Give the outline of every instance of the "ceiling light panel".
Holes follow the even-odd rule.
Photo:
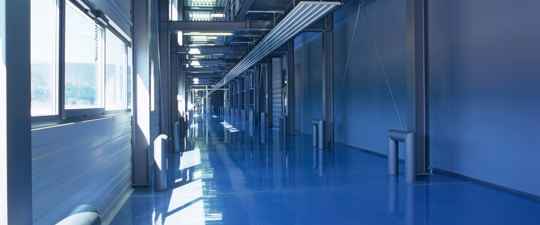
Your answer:
[[[208,11],[189,11],[189,20],[192,21],[211,21],[213,20],[212,13]]]
[[[188,0],[187,3],[188,3],[187,6],[192,7],[215,7],[216,5],[216,0]]]
[[[232,80],[268,55],[301,32],[311,24],[319,20],[340,6],[343,3],[337,2],[316,2],[302,1],[280,22],[248,53],[244,57],[241,61],[237,64],[217,83],[213,86],[209,94],[218,89]]]

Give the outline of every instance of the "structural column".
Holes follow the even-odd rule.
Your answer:
[[[152,90],[156,90],[152,86],[156,82],[150,82],[154,74],[155,68],[159,66],[158,62],[152,60],[151,55],[151,13],[153,13],[151,1],[145,0],[134,0],[133,9],[134,16],[133,31],[133,46],[134,74],[133,101],[133,186],[150,186],[152,181],[151,166],[153,165],[152,152],[150,141],[153,137],[158,135],[152,133],[152,125],[151,120],[152,114],[155,110],[151,104],[156,102],[150,99],[155,97]]]
[[[172,92],[170,69],[172,63],[170,53],[171,33],[166,29],[161,29],[159,33],[160,74],[159,84],[160,100],[160,105],[159,103],[161,113],[160,115],[162,123],[160,133],[172,137],[172,132],[174,124],[172,121],[175,119],[171,117],[171,107],[173,104],[172,100],[176,101],[175,96],[171,94]],[[169,21],[169,0],[159,0],[159,15],[160,23],[165,23],[166,25]],[[172,142],[168,142],[168,150],[172,149]]]
[[[15,224],[28,225],[32,224],[32,197],[31,132],[30,99],[31,88],[30,51],[30,0],[15,1],[7,0],[0,0],[0,166],[0,224]]]
[[[287,70],[287,86],[286,84],[287,92],[287,129],[286,134],[290,134],[294,133],[295,127],[295,81],[294,76],[295,78],[294,71],[294,39],[287,42],[287,47],[288,51],[287,58],[286,64]]]
[[[425,38],[426,20],[426,7],[425,0],[407,0],[406,4],[407,28],[407,85],[408,119],[407,123],[409,132],[415,132],[416,154],[416,174],[428,174],[428,162],[429,156],[426,147],[426,130],[427,125],[426,118],[426,89],[427,84],[426,79],[426,42]]]
[[[253,87],[254,85],[253,94],[253,104],[254,102],[253,108],[254,122],[258,123],[259,121],[260,123],[260,111],[261,113],[260,107],[261,101],[260,94],[261,96],[260,74],[259,65],[255,66],[255,70],[253,74]]]
[[[325,148],[333,147],[334,137],[334,105],[333,101],[334,93],[334,60],[333,62],[334,57],[333,34],[334,36],[333,27],[333,14],[329,14],[328,16],[324,18],[323,45],[323,115],[324,125],[323,144]]]
[[[265,104],[266,123],[269,128],[272,127],[273,122],[272,97],[272,88],[272,68],[271,63],[266,62],[268,63],[263,64],[265,65],[265,80],[266,78],[265,87],[265,98],[266,106]]]

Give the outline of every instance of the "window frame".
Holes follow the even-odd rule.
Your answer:
[[[102,118],[120,115],[131,114],[133,102],[133,83],[132,40],[117,27],[113,22],[109,22],[108,18],[100,11],[102,17],[96,17],[93,13],[97,12],[87,5],[75,0],[56,0],[58,5],[57,25],[58,39],[58,43],[56,69],[57,89],[56,103],[57,115],[42,115],[32,116],[32,128],[37,128],[51,126],[66,123],[79,122],[87,120]],[[102,99],[102,105],[95,108],[88,108],[66,109],[65,104],[65,69],[66,63],[65,59],[66,51],[66,13],[67,7],[72,7],[85,15],[98,26],[102,29],[102,42],[101,50],[102,58],[99,66],[101,71],[100,91],[100,95]],[[128,77],[126,80],[126,107],[121,109],[106,110],[106,100],[105,96],[106,92],[106,68],[106,33],[111,33],[126,45],[126,71],[124,71]]]

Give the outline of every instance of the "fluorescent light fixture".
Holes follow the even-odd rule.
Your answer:
[[[213,13],[212,12],[211,17],[216,18],[224,18],[225,16],[225,14],[223,13]]]
[[[193,83],[195,84],[199,84],[199,79],[197,78],[193,78]]]
[[[230,32],[186,32],[188,33],[184,33],[184,35],[191,36],[229,36],[234,34]]]
[[[343,4],[340,2],[323,2],[301,1],[291,12],[286,15],[284,19],[275,26],[257,45],[241,59],[239,63],[234,66],[222,79],[214,85],[208,94],[209,95],[223,86],[238,76],[288,41],[292,39],[310,25],[319,20]]]
[[[201,53],[199,49],[197,48],[193,48],[189,49],[189,50],[188,54],[191,54],[196,55],[194,54],[200,55]]]
[[[188,6],[197,7],[214,7],[216,4],[216,0],[188,0]]]
[[[215,46],[215,44],[190,44],[187,46],[194,47],[209,46]]]
[[[195,67],[196,66],[201,66],[199,62],[200,61],[192,61],[190,64],[190,65]]]

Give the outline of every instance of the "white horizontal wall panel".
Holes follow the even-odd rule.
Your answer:
[[[129,193],[131,186],[131,148],[131,116],[115,117],[62,125],[48,128],[32,130],[32,142],[33,220],[33,224],[54,224],[77,206],[83,204],[90,204],[95,206],[105,219],[109,217],[112,209],[117,205],[122,197]]]

